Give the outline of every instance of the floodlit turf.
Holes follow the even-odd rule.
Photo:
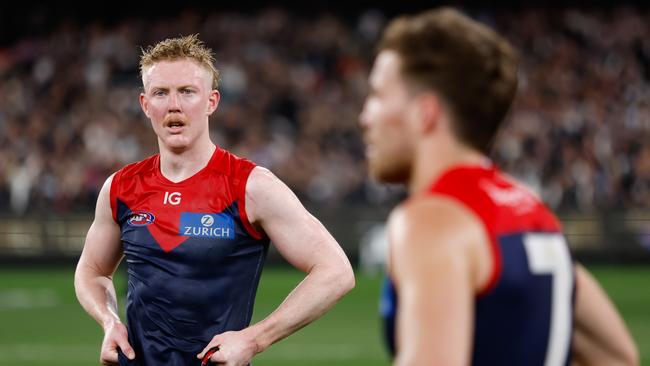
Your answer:
[[[27,269],[0,269],[0,365],[5,366],[57,365],[78,366],[98,365],[98,356],[102,333],[98,325],[86,315],[76,301],[72,284],[72,269]],[[259,366],[326,365],[388,365],[388,360],[381,341],[377,311],[377,299],[380,282],[379,278],[358,276],[356,289],[323,318],[276,345],[254,359],[254,364]],[[650,362],[650,294],[647,289],[650,282],[650,268],[632,267],[598,267],[591,269],[611,295],[627,321],[641,350],[644,364]],[[300,273],[288,270],[269,268],[264,273],[260,287],[254,320],[259,320],[277,306],[282,299],[301,278]],[[123,277],[118,285],[118,292],[124,292]]]

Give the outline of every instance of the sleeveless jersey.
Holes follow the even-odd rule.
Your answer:
[[[110,201],[114,219],[119,224],[128,273],[127,322],[130,342],[136,352],[136,360],[130,361],[120,353],[120,365],[201,365],[196,356],[216,334],[232,330],[241,330],[250,324],[253,304],[269,241],[254,229],[247,219],[244,199],[247,179],[255,164],[217,148],[207,166],[186,180],[176,183],[170,181],[161,174],[159,154],[140,162],[128,165],[114,175],[110,192]]]
[[[529,191],[500,172],[493,166],[453,167],[431,185],[427,194],[452,198],[474,213],[482,222],[488,235],[493,269],[488,286],[475,298],[475,317],[472,356],[472,366],[510,365],[533,366],[556,366],[569,365],[570,356],[575,286],[572,260],[558,221],[552,213]],[[388,277],[383,288],[380,307],[384,322],[385,337],[391,352],[395,353],[394,332],[396,315],[399,298],[399,290]]]

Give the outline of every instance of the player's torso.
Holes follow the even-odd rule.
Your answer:
[[[568,364],[570,345],[574,286],[572,261],[557,220],[532,194],[491,167],[455,168],[444,174],[431,188],[430,194],[450,197],[458,201],[480,218],[490,239],[490,248],[493,271],[490,282],[485,290],[476,296],[474,337],[472,361],[474,365],[539,365],[558,366]],[[391,281],[387,280],[382,297],[382,313],[385,319],[387,338],[390,346],[394,347],[394,324],[399,296]]]
[[[188,179],[178,183],[169,182],[160,174],[158,157],[153,157],[121,171],[115,176],[111,194],[114,216],[121,229],[121,237],[129,275],[129,289],[127,309],[132,336],[164,344],[160,349],[170,346],[185,350],[196,349],[215,334],[228,330],[242,329],[249,324],[255,292],[269,242],[256,232],[247,220],[244,205],[245,184],[253,165],[218,149],[207,167]],[[166,334],[172,338],[162,341]]]
[[[240,215],[240,202],[229,181],[231,177],[212,171],[201,171],[187,180],[177,184],[162,179],[156,170],[126,177],[122,176],[119,181],[120,193],[115,198],[117,221],[120,226],[125,253],[131,264],[136,260],[166,263],[165,270],[175,272],[183,277],[202,277],[205,271],[213,271],[216,264],[223,262],[234,252],[247,244],[256,242],[245,228]]]

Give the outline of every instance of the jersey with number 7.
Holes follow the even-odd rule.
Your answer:
[[[428,194],[439,195],[455,200],[475,214],[483,224],[489,239],[492,267],[492,272],[488,284],[475,300],[474,331],[472,349],[472,365],[502,365],[557,366],[568,365],[570,358],[575,287],[573,263],[558,221],[552,213],[528,190],[500,172],[493,165],[452,168],[431,185]],[[385,321],[386,338],[391,351],[395,353],[395,316],[397,312],[399,294],[390,278],[386,282],[382,298],[382,315]]]

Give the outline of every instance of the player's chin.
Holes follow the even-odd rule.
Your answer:
[[[371,159],[369,162],[369,168],[370,174],[372,178],[382,183],[397,184],[406,183],[408,178],[408,173],[406,168],[396,164],[392,164],[386,160],[381,161],[377,159]]]
[[[164,140],[165,145],[170,149],[173,150],[183,150],[189,147],[191,143],[190,139],[188,137],[181,135],[171,135],[166,137]]]

